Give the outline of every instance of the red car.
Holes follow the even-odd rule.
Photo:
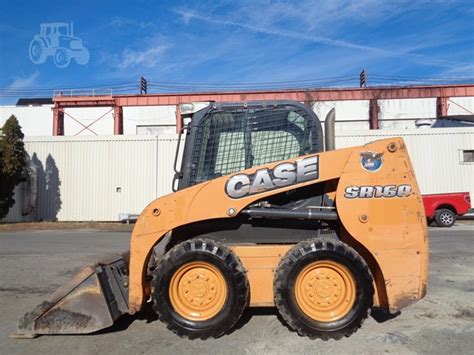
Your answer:
[[[455,222],[457,216],[461,216],[467,213],[471,207],[471,201],[469,192],[462,192],[458,193],[432,194],[422,196],[424,204],[426,216],[429,221],[434,220],[439,227],[451,227]]]

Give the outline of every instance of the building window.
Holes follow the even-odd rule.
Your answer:
[[[470,162],[468,163],[474,162],[474,150],[463,150],[463,162]]]

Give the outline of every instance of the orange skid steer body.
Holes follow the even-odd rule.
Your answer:
[[[191,183],[175,192],[152,201],[141,213],[131,235],[130,252],[86,268],[65,286],[23,318],[19,323],[17,337],[32,337],[43,334],[67,334],[90,333],[111,326],[120,315],[138,313],[150,299],[160,319],[178,335],[197,338],[218,337],[235,324],[246,307],[276,307],[288,325],[301,335],[326,339],[347,336],[356,331],[373,306],[393,313],[423,298],[426,292],[428,269],[428,240],[426,222],[421,196],[405,144],[401,138],[390,138],[355,147],[326,151],[319,149],[302,153],[300,144],[292,157],[269,162],[238,165],[227,174],[220,174]],[[285,111],[297,111],[310,122],[316,122],[315,115],[298,103],[276,102],[271,106],[285,122],[293,120]],[[214,105],[201,114],[201,122],[238,121],[224,108]],[[246,113],[247,124],[261,112],[268,113],[268,103],[232,107]],[[189,152],[203,151],[193,140],[191,146],[186,145],[182,164],[193,170],[202,158],[192,165],[186,157]],[[241,130],[219,126],[219,142],[230,135],[235,139]],[[227,162],[229,158],[218,158],[223,149],[217,148],[212,162]],[[215,127],[210,124],[206,136],[208,146]],[[219,121],[212,121],[208,115],[220,111]],[[268,138],[271,130],[264,128],[259,139]],[[245,144],[245,133],[242,140],[236,140],[229,147]],[[193,138],[192,122],[185,141]],[[259,157],[254,141],[252,158]],[[291,133],[290,138],[303,135]]]

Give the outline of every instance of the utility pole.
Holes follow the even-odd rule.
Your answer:
[[[365,69],[363,69],[360,74],[360,86],[361,88],[365,88],[367,86],[366,73]]]
[[[140,79],[140,94],[147,94],[147,80],[142,76]]]

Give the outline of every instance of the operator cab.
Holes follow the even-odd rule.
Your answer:
[[[289,101],[259,101],[243,103],[213,103],[194,114],[185,129],[186,139],[180,171],[176,172],[173,187],[178,179],[178,191],[221,176],[238,173],[250,168],[323,151],[323,136],[320,121],[313,111],[299,102]],[[177,240],[198,236],[215,239],[228,243],[244,243],[249,241],[261,243],[272,241],[288,243],[314,236],[321,224],[319,220],[301,220],[281,218],[270,222],[265,218],[252,218],[250,214],[262,211],[249,209],[235,218],[214,220],[212,224],[201,222],[191,224],[173,231],[173,236]],[[288,191],[257,202],[257,205],[266,205],[266,212],[279,208],[279,214],[289,210],[306,213],[310,207],[313,213],[324,213],[323,217],[334,214],[332,202],[325,195],[325,183],[314,186]]]
[[[292,101],[270,101],[264,102],[256,101],[244,103],[212,103],[205,108],[193,114],[191,122],[187,125],[185,146],[183,156],[181,170],[175,176],[175,180],[179,180],[178,190],[206,181],[225,175],[234,173],[257,166],[323,151],[323,138],[321,125],[318,118],[312,110],[302,104]]]

